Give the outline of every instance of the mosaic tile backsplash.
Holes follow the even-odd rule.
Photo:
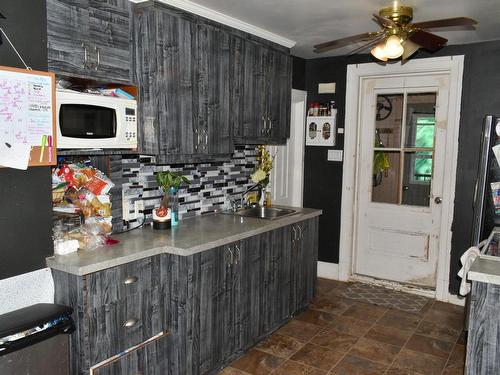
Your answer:
[[[256,161],[256,149],[252,146],[237,146],[233,156],[227,161],[196,164],[157,165],[154,156],[125,155],[113,157],[111,179],[121,187],[122,207],[123,230],[129,229],[141,224],[145,217],[145,223],[150,223],[152,219],[152,210],[159,205],[163,192],[159,189],[154,172],[168,170],[179,172],[191,181],[190,185],[181,187],[179,191],[179,216],[180,220],[197,215],[211,213],[215,210],[228,208],[230,198],[232,194],[243,192],[253,184],[249,176],[253,171]],[[119,187],[113,194],[120,194]]]

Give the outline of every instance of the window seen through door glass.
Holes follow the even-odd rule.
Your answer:
[[[434,142],[435,118],[436,93],[417,93],[415,94],[408,94],[407,99],[406,127],[405,132],[405,146],[408,148],[434,148]]]

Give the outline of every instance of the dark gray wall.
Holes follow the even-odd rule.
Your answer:
[[[299,90],[306,90],[305,75],[306,64],[306,60],[300,57],[292,56],[292,88]]]
[[[22,171],[7,169],[0,169],[0,252],[1,256],[0,267],[0,279],[45,267],[44,257],[53,253],[51,237],[52,225],[52,217],[50,171],[50,167],[37,167]],[[45,1],[19,0],[8,0],[0,2],[0,11],[8,20],[0,19],[0,25],[12,41],[25,60],[35,70],[47,70]],[[0,47],[0,65],[24,68],[22,64],[4,38],[4,42]]]
[[[460,279],[455,276],[460,267],[459,257],[470,245],[471,238],[474,188],[476,179],[483,117],[488,113],[500,114],[500,41],[473,44],[446,47],[434,54],[421,51],[414,58],[454,55],[465,55],[465,61],[462,96],[462,105],[460,119],[459,148],[454,215],[452,229],[452,246],[450,270],[450,292],[457,293]],[[339,253],[340,210],[342,177],[342,163],[326,162],[327,148],[318,148],[306,147],[305,159],[304,206],[323,208],[324,214],[320,221],[319,260],[338,263]],[[346,74],[347,65],[375,61],[369,54],[307,60],[305,78],[309,101],[322,101],[336,100],[338,107],[338,126],[344,126]],[[317,86],[318,82],[337,82],[336,95],[317,95]],[[343,138],[340,136],[338,148],[343,149]]]

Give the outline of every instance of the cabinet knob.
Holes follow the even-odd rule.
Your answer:
[[[136,325],[139,321],[139,319],[137,318],[132,318],[125,321],[126,322],[122,325],[126,328],[130,328]]]
[[[138,277],[136,276],[129,276],[131,277],[127,277],[124,281],[124,284],[127,285],[129,285],[137,282],[138,281]]]

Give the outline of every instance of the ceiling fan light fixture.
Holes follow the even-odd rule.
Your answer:
[[[385,46],[384,43],[381,43],[374,47],[370,52],[373,56],[379,60],[386,62],[388,59],[384,51]]]
[[[387,58],[394,59],[398,58],[403,54],[404,50],[404,49],[401,43],[400,37],[399,37],[395,35],[391,35],[387,40],[384,47],[384,53]]]

